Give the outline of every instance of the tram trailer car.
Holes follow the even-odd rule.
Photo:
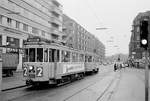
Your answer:
[[[2,72],[3,76],[13,76],[13,71],[16,71],[18,63],[19,63],[18,56],[18,55],[10,53],[3,53],[2,56],[2,62],[3,60],[2,65]]]
[[[85,73],[91,71],[98,72],[98,68],[93,67],[97,69],[90,69],[88,68],[93,66],[92,63],[88,64],[88,62],[84,62],[84,56],[85,56],[84,52],[79,51],[71,49],[65,46],[59,44],[53,43],[47,43],[43,42],[41,43],[40,39],[35,40],[30,39],[25,45],[25,61],[23,64],[23,70],[24,70],[23,74],[27,85],[36,85],[40,83],[57,84],[59,84],[64,83],[69,81],[73,81],[77,79],[80,79],[84,77]],[[80,56],[80,61],[81,62],[77,61]],[[98,67],[97,64],[95,66],[97,66]]]

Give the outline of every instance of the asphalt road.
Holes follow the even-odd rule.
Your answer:
[[[103,79],[112,73],[113,73],[113,69],[112,66],[105,66],[101,67],[100,68],[100,72],[97,74],[92,75],[88,76],[81,80],[76,81],[62,86],[56,87],[52,87],[48,85],[40,86],[39,88],[27,87],[16,89],[9,91],[3,92],[0,97],[1,97],[1,101],[69,101],[73,98],[79,94],[77,93],[85,92],[85,88],[86,89],[93,86],[93,87],[97,87],[96,86],[95,84],[102,81]],[[85,98],[87,96],[83,96],[85,100]],[[93,95],[93,93],[91,90],[90,93],[91,91]],[[106,81],[111,81],[109,80],[108,80]],[[102,85],[105,86],[105,84]],[[93,89],[98,89],[96,88],[95,88]],[[100,96],[99,94],[98,96]]]

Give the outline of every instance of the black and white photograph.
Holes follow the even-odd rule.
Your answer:
[[[150,25],[150,0],[0,0],[0,101],[150,101]]]

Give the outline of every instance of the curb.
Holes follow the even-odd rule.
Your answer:
[[[26,87],[28,85],[23,85],[15,87],[4,89],[1,90],[3,91],[7,91],[15,89],[20,88]]]

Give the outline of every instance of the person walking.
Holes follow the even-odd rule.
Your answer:
[[[117,69],[117,64],[115,62],[114,67],[114,71],[118,70]]]

